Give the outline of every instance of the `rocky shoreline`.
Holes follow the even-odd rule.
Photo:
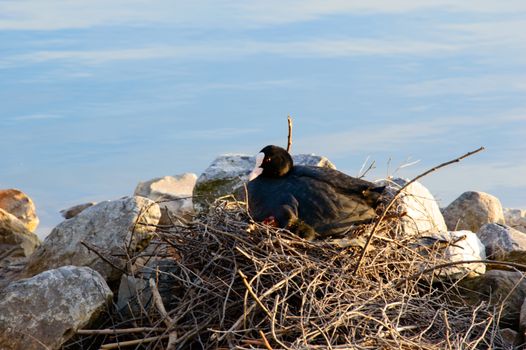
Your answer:
[[[61,211],[65,219],[41,242],[34,233],[38,220],[34,203],[25,193],[15,189],[0,190],[0,349],[59,349],[80,330],[96,323],[102,312],[115,304],[121,311],[138,306],[130,301],[140,291],[147,287],[151,276],[139,279],[135,275],[146,275],[151,261],[144,259],[159,253],[154,242],[158,232],[173,225],[185,225],[198,212],[206,211],[213,200],[234,194],[238,198],[243,198],[243,184],[254,163],[254,157],[243,155],[224,155],[217,158],[199,177],[190,173],[174,176],[167,176],[139,183],[132,196],[98,203],[85,203]],[[478,302],[493,302],[502,306],[500,336],[512,347],[524,343],[526,324],[526,283],[523,271],[510,271],[511,264],[526,265],[526,209],[503,209],[498,198],[483,192],[467,191],[445,208],[440,209],[431,192],[417,181],[407,188],[397,202],[400,224],[405,235],[416,238],[418,249],[442,244],[441,257],[453,264],[437,271],[437,276],[458,281],[467,287],[466,298]],[[310,155],[296,155],[294,163],[330,167],[335,167],[327,158]],[[388,187],[385,196],[387,202],[407,181],[402,179],[383,180]],[[170,288],[159,291],[163,300],[170,300]],[[153,297],[151,293],[142,295],[144,303]],[[163,253],[174,257],[177,251]],[[173,264],[158,260],[155,264]],[[341,238],[340,243],[344,246],[347,242]],[[468,292],[479,290],[478,295]],[[496,262],[510,262],[500,265]]]

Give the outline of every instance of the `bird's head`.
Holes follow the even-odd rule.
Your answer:
[[[272,145],[268,145],[261,150],[256,157],[256,164],[249,176],[249,182],[259,176],[271,178],[278,178],[287,175],[293,167],[293,160],[289,153],[284,149],[280,147]]]

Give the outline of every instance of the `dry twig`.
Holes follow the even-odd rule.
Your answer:
[[[101,346],[101,349],[107,350],[108,349],[120,349],[126,347],[134,346],[149,343],[163,339],[164,339],[168,338],[168,334],[163,336],[159,336],[151,337],[140,339],[129,341],[124,341],[122,342],[105,344]]]
[[[163,328],[141,327],[135,327],[137,328],[115,329],[81,329],[76,331],[77,334],[82,335],[108,335],[123,334],[138,333],[159,332],[163,332],[167,329]]]
[[[430,289],[438,274],[430,272],[451,265],[440,257],[441,250],[436,246],[436,254],[421,255],[414,247],[415,239],[403,234],[399,220],[393,212],[386,213],[392,218],[377,224],[376,236],[383,238],[371,241],[372,249],[362,258],[364,267],[356,276],[353,271],[358,263],[360,247],[343,248],[326,241],[305,242],[287,231],[252,223],[242,204],[220,201],[186,225],[175,225],[159,234],[163,247],[177,250],[177,255],[167,258],[164,252],[150,269],[135,272],[136,279],[150,281],[153,301],[149,307],[146,301],[142,307],[131,307],[133,314],[113,315],[115,333],[100,335],[103,349],[133,346],[138,349],[184,349],[191,348],[214,349],[357,349],[397,348],[410,349],[462,349],[474,350],[482,344],[488,348],[497,348],[501,345],[496,334],[498,317],[493,315],[493,308],[486,304],[472,306],[450,302],[458,296],[455,287],[446,290]],[[363,236],[372,229],[373,224],[363,224],[352,228],[349,237]],[[132,327],[143,328],[145,332],[118,333],[117,329],[126,329]],[[169,330],[177,330],[179,336],[169,340]],[[164,328],[165,334],[155,333]],[[157,274],[152,281],[152,271]]]

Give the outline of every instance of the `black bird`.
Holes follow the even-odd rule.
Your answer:
[[[247,185],[249,210],[252,216],[256,221],[273,222],[277,227],[286,228],[306,239],[312,239],[318,237],[338,236],[345,233],[353,223],[371,220],[376,216],[375,209],[378,204],[384,188],[362,179],[354,178],[334,169],[310,166],[293,165],[292,156],[284,149],[277,146],[270,145],[263,148],[256,158],[256,165],[249,177],[249,181]]]

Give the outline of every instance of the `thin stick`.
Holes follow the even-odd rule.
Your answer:
[[[104,335],[125,334],[135,333],[150,332],[162,332],[167,330],[163,328],[141,327],[135,327],[137,328],[115,329],[85,329],[77,330],[75,334],[84,335]]]
[[[260,307],[267,315],[270,319],[272,319],[272,315],[268,309],[261,301],[255,293],[248,282],[247,277],[241,270],[238,270],[238,273],[241,277],[246,288],[249,293]]]
[[[264,333],[262,330],[259,330],[259,333],[263,341],[265,346],[267,349],[268,350],[273,350]]]
[[[0,255],[0,261],[4,259],[6,257],[10,255],[18,249],[21,248],[18,246],[16,246],[6,251],[1,254]]]
[[[46,350],[53,350],[45,344],[40,340],[33,335],[26,332],[22,332],[22,333],[30,338],[35,342],[36,342],[40,345]]]
[[[271,315],[270,320],[271,333],[275,341],[286,350],[290,350],[290,348],[286,346],[283,342],[281,342],[277,336],[275,326],[275,317],[279,303],[279,293],[275,298],[274,309],[274,313]]]
[[[173,323],[173,321],[169,315],[168,314],[163,303],[161,296],[158,290],[154,279],[150,277],[149,282],[153,300],[158,310],[161,315],[163,321],[168,328],[172,327]]]
[[[168,335],[161,335],[163,336],[148,337],[148,338],[133,340],[114,343],[110,343],[102,345],[101,344],[101,349],[118,349],[118,348],[130,346],[157,341],[163,339],[165,339],[169,337]]]
[[[454,163],[459,162],[463,159],[475,154],[485,149],[483,146],[473,151],[467,153],[455,159],[441,164],[430,169],[419,175],[407,183],[401,188],[397,192],[390,201],[384,210],[382,214],[373,227],[362,250],[359,258],[353,273],[354,276],[359,269],[368,247],[381,222],[382,222],[386,215],[388,211],[392,206],[396,200],[405,189],[413,183],[425,176],[441,168]]]
[[[166,310],[160,294],[157,287],[154,279],[150,277],[149,282],[150,288],[152,293],[152,297],[157,308],[162,317],[163,321],[167,327],[168,330],[173,327],[174,322],[172,318],[168,314]],[[169,350],[175,350],[178,337],[177,332],[178,331],[172,330],[169,333],[169,340],[166,349]]]
[[[245,203],[245,210],[248,214],[249,212],[249,202],[248,191],[247,184],[245,183],[242,185],[244,186],[244,190],[245,198],[244,197]]]
[[[450,340],[450,336],[451,328],[449,323],[448,318],[447,310],[443,310],[443,317],[445,325],[445,332],[446,330],[445,338],[447,342],[448,346],[449,349],[453,349],[453,347]]]
[[[292,128],[293,122],[292,124],[292,119],[289,115],[287,118],[288,124],[288,134],[287,143],[287,147],[286,149],[288,153],[290,153],[292,142]]]
[[[124,269],[120,267],[119,267],[114,263],[111,261],[95,248],[95,246],[88,243],[84,241],[79,242],[89,250],[93,252],[97,255],[104,261],[114,268],[125,274],[129,273]]]
[[[258,345],[256,346],[264,345],[264,341],[259,339],[243,339],[242,342],[243,344],[252,345]]]
[[[367,163],[364,163],[361,170],[360,171],[358,178],[364,178],[366,174],[370,171],[375,168],[375,161],[373,160],[370,164],[368,168],[364,171],[362,172],[363,169],[366,164]]]

